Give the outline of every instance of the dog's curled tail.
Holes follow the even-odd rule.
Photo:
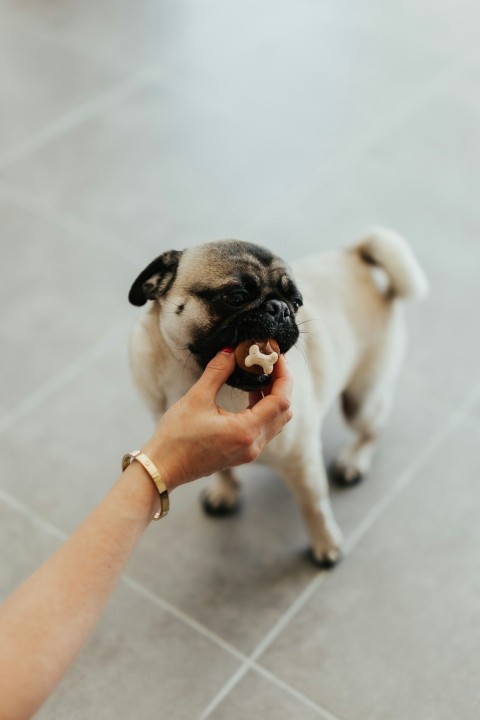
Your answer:
[[[424,298],[428,293],[429,287],[427,279],[411,249],[403,237],[392,230],[380,227],[372,227],[366,233],[351,249],[358,254],[363,261],[371,265],[383,268],[390,282],[387,291],[389,297],[420,299]]]

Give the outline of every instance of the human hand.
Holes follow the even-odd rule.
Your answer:
[[[230,413],[217,406],[215,397],[234,369],[235,361],[233,353],[222,351],[211,360],[201,377],[188,393],[170,408],[160,421],[153,437],[143,448],[158,468],[169,491],[180,485],[223,469],[250,462],[258,456],[266,443],[279,433],[291,418],[290,404],[292,379],[284,357],[280,356],[274,368],[271,385],[264,391],[264,397],[259,393],[250,393],[250,407],[239,413]]]

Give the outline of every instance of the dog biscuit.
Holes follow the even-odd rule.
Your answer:
[[[273,368],[278,359],[280,350],[277,342],[273,339],[261,342],[253,340],[247,340],[240,343],[235,350],[235,357],[238,366],[248,372],[260,375],[269,375],[273,372]]]

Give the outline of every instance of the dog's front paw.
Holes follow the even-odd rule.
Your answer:
[[[311,561],[316,567],[324,569],[330,569],[334,567],[339,563],[343,556],[341,548],[337,546],[330,546],[332,547],[316,549],[312,547],[308,551],[308,556]]]
[[[343,539],[340,529],[332,516],[321,532],[312,538],[312,545],[309,552],[309,556],[313,563],[318,567],[326,569],[332,568],[343,558],[342,547]]]
[[[210,516],[217,517],[223,517],[233,515],[239,512],[241,508],[241,501],[238,492],[219,492],[217,487],[213,486],[205,491],[201,497],[202,506],[205,513]]]
[[[332,481],[336,484],[343,487],[351,487],[360,483],[364,479],[364,474],[355,464],[342,461],[343,460],[338,460],[330,466],[329,475]]]

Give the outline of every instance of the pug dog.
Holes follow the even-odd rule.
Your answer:
[[[164,252],[141,272],[131,287],[128,300],[136,306],[149,305],[134,327],[130,349],[134,382],[157,419],[196,382],[208,362],[225,346],[234,348],[245,339],[260,342],[274,338],[281,352],[287,354],[294,381],[292,400],[293,420],[264,448],[257,461],[266,464],[282,477],[296,499],[304,519],[314,562],[321,567],[333,567],[341,557],[342,539],[330,505],[327,474],[322,458],[321,431],[324,416],[335,399],[339,397],[345,419],[355,436],[333,465],[335,481],[350,486],[359,482],[371,466],[376,441],[387,420],[406,341],[402,299],[425,297],[428,287],[424,273],[403,237],[390,230],[375,227],[349,248],[305,258],[291,267],[265,247],[237,240],[221,240],[186,249]],[[248,405],[248,391],[263,389],[271,381],[267,374],[252,374],[238,365],[216,400],[220,406],[235,413]],[[240,484],[230,469],[216,475],[204,499],[204,507],[209,514],[223,515],[234,512],[239,506]],[[291,351],[301,338],[301,352]]]

